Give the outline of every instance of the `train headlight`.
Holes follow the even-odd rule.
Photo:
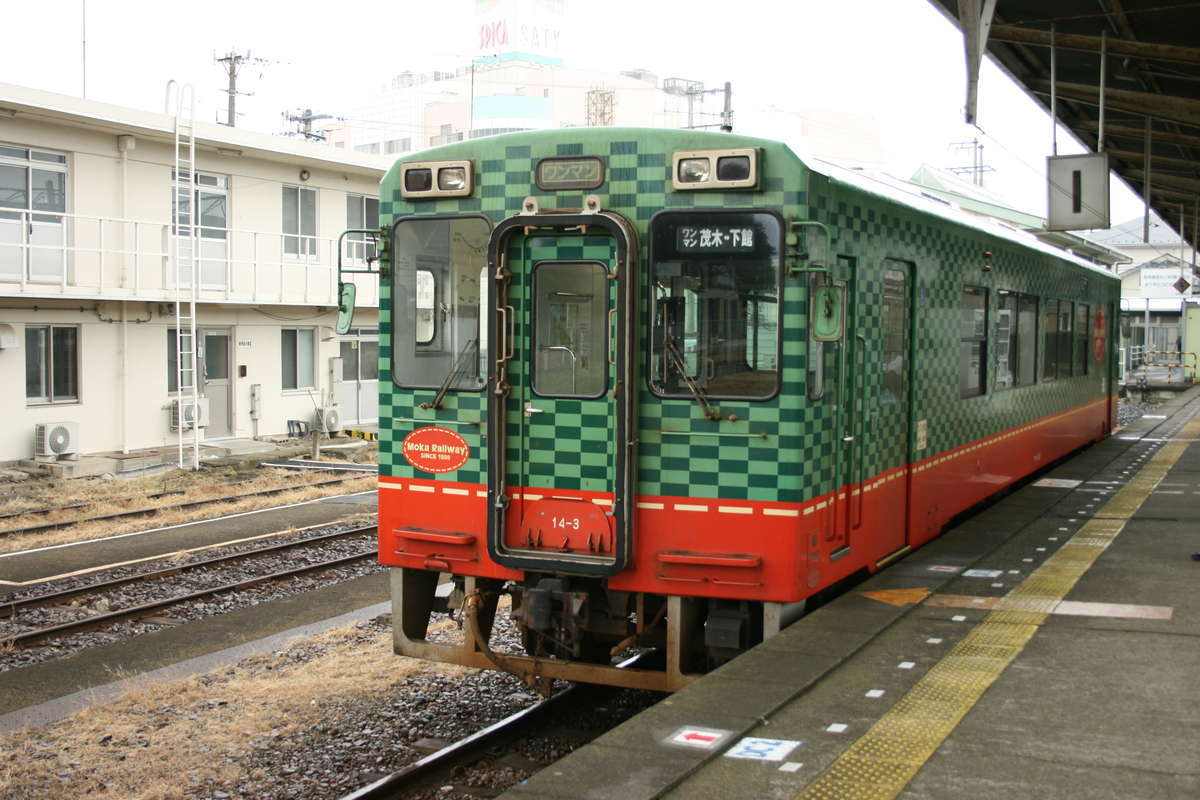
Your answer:
[[[473,192],[473,173],[472,162],[465,160],[439,162],[414,162],[401,165],[401,193],[404,198],[409,199],[460,197],[470,196]]]
[[[757,148],[731,148],[716,150],[677,152],[673,154],[673,187],[677,190],[704,190],[753,189],[757,187],[758,179],[759,152]]]
[[[428,192],[432,186],[432,171],[429,169],[410,169],[405,172],[404,179],[404,188],[406,192]]]
[[[466,168],[462,167],[447,167],[439,169],[438,174],[438,189],[444,191],[460,191],[467,186]]]
[[[680,183],[702,183],[709,180],[711,170],[709,158],[687,158],[679,161],[677,178]]]

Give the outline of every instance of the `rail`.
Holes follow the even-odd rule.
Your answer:
[[[0,292],[24,294],[78,298],[92,295],[107,298],[172,303],[178,276],[171,274],[170,241],[174,226],[170,222],[6,208],[0,216]],[[284,304],[336,305],[338,296],[337,237],[291,235],[276,231],[258,231],[200,225],[196,242],[200,301]],[[359,306],[378,306],[377,279],[368,275],[358,286]],[[345,263],[366,263],[367,243],[350,239],[341,245]]]

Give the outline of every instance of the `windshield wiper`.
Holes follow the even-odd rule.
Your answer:
[[[680,376],[688,389],[702,408],[705,415],[708,419],[715,421],[720,420],[720,414],[708,401],[704,392],[689,373],[682,355],[671,338],[664,335],[663,340],[669,363],[673,366]]]
[[[456,383],[465,372],[467,366],[470,362],[468,358],[473,348],[477,343],[478,339],[469,339],[460,352],[450,370],[445,377],[432,403],[421,403],[419,407],[423,409],[441,409],[444,398],[451,385]]]

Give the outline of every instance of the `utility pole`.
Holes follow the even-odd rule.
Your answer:
[[[984,163],[983,154],[983,145],[977,138],[972,141],[951,143],[956,150],[970,149],[972,153],[972,162],[970,166],[950,167],[948,171],[957,175],[962,174],[971,174],[973,185],[983,187],[983,173],[994,172],[994,168]]]
[[[247,63],[252,63],[263,65],[274,63],[265,59],[251,57],[249,50],[243,56],[232,49],[225,55],[218,58],[214,56],[214,61],[223,64],[227,74],[228,82],[227,88],[223,90],[228,94],[226,126],[235,127],[236,121],[236,96],[240,94],[252,97],[252,92],[238,91],[237,86],[237,79],[242,66]]]
[[[303,136],[306,140],[315,141],[324,141],[325,137],[324,133],[313,130],[312,121],[323,119],[337,119],[332,115],[324,114],[314,115],[310,108],[306,108],[301,112],[294,115],[284,111],[285,121],[298,123],[297,130],[291,133]]]
[[[719,127],[723,131],[732,131],[731,82],[725,82],[723,89],[705,89],[702,82],[678,78],[671,78],[664,80],[663,89],[664,93],[687,97],[688,109],[688,120],[687,129]],[[724,93],[724,109],[721,113],[721,122],[717,124],[709,124],[699,125],[695,124],[695,101],[698,96],[702,99],[704,95]]]

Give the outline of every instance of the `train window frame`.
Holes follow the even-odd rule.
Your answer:
[[[658,356],[655,315],[659,305],[656,282],[658,274],[661,245],[656,241],[656,234],[667,219],[675,218],[728,216],[732,218],[759,215],[771,218],[775,224],[775,240],[767,245],[775,247],[773,269],[775,300],[778,306],[774,353],[775,365],[771,390],[763,394],[720,392],[702,392],[705,398],[715,400],[732,400],[754,402],[769,402],[778,397],[783,387],[783,363],[782,308],[784,288],[783,248],[786,228],[782,215],[773,209],[756,207],[738,208],[710,208],[697,207],[660,210],[652,216],[647,227],[648,251],[648,325],[650,334],[646,339],[646,385],[653,396],[665,399],[695,399],[686,386],[670,392],[656,382],[654,364]]]
[[[988,364],[989,350],[988,346],[989,306],[989,289],[983,286],[964,284],[960,293],[959,318],[959,399],[965,399],[987,395],[987,382],[989,375]],[[965,369],[971,362],[963,357],[965,347],[979,347],[975,378],[977,383],[977,391],[970,390],[963,384],[967,374]],[[968,305],[967,297],[981,296],[983,317],[981,322],[976,319],[972,321],[972,334],[964,335],[963,325],[968,321],[966,312],[979,310]]]
[[[446,354],[436,348],[440,340],[456,327],[448,324],[438,325],[436,312],[434,322],[435,334],[429,342],[423,344],[412,341],[406,344],[412,351],[411,356],[404,354],[398,341],[398,323],[400,316],[397,300],[403,293],[399,291],[401,274],[407,271],[401,268],[400,233],[404,225],[428,223],[452,223],[456,221],[478,220],[486,227],[480,233],[486,232],[483,243],[484,270],[472,267],[473,261],[460,265],[446,264],[447,269],[459,276],[459,280],[474,277],[479,284],[477,296],[478,302],[477,311],[470,317],[477,326],[474,339],[478,357],[473,364],[478,367],[477,385],[461,386],[452,381],[446,391],[478,393],[486,390],[488,378],[483,352],[486,345],[486,316],[484,312],[490,301],[491,287],[482,285],[477,276],[486,274],[486,248],[494,227],[491,218],[482,214],[411,214],[396,219],[391,226],[392,241],[390,290],[391,320],[389,343],[391,350],[391,380],[397,388],[407,390],[439,390],[461,355],[449,354],[449,363],[427,380],[411,379],[408,373],[414,372],[411,365]],[[415,257],[411,272],[429,270],[431,261],[426,253],[424,258]],[[457,310],[461,298],[455,297],[454,308],[442,310],[451,313]],[[412,294],[415,312],[415,290]],[[438,276],[435,271],[435,288]]]

